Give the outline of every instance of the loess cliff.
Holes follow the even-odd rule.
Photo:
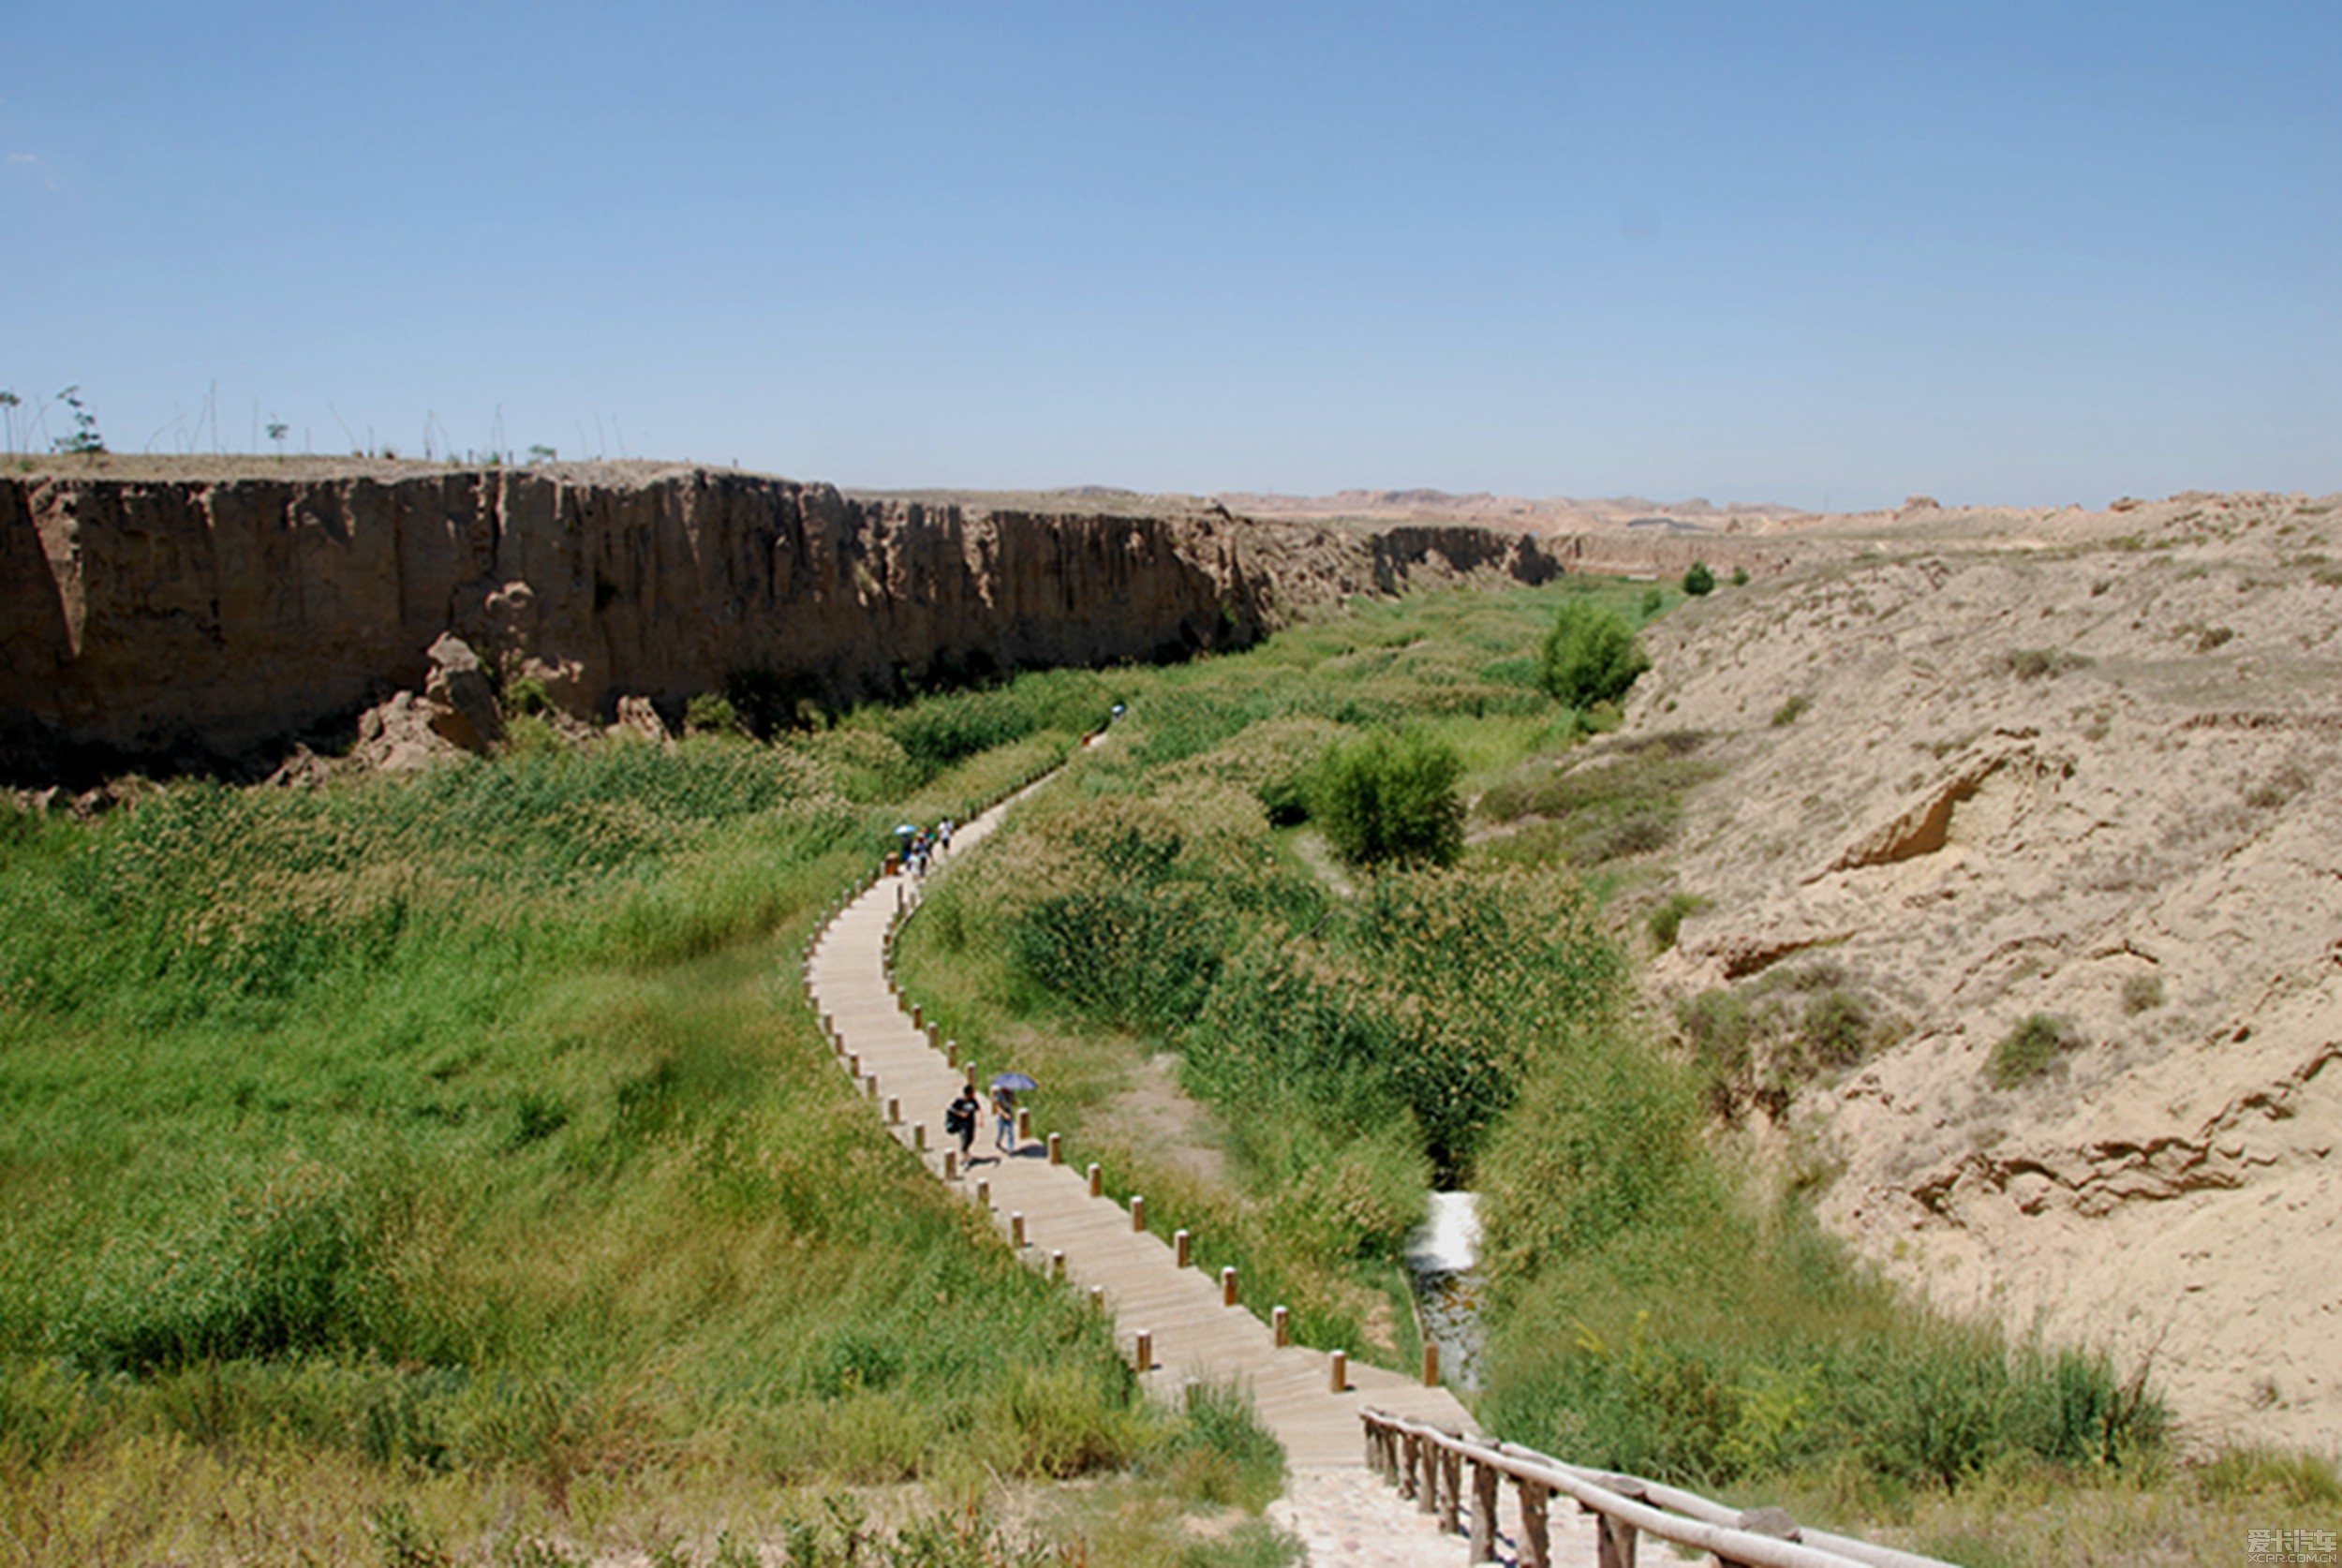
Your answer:
[[[1016,504],[844,495],[833,486],[730,471],[642,464],[459,470],[411,463],[187,463],[113,458],[0,479],[0,772],[29,784],[128,767],[223,767],[342,724],[394,691],[423,688],[433,643],[450,632],[486,657],[505,681],[533,677],[563,710],[605,720],[633,697],[671,709],[745,674],[803,698],[832,703],[1014,668],[1154,659],[1246,643],[1312,605],[1454,577],[1550,578],[1562,566],[1535,541],[1465,526],[1373,530],[1238,519],[1209,501],[1103,508],[1077,495]]]

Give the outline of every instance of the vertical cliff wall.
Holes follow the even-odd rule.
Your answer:
[[[749,671],[831,703],[886,693],[912,681],[1026,667],[1154,658],[1246,643],[1309,606],[1430,579],[1494,574],[1539,581],[1560,570],[1530,541],[1467,529],[1415,530],[1410,538],[1237,519],[1208,504],[1149,515],[997,510],[845,496],[830,486],[697,468],[434,471],[411,465],[400,471],[153,477],[64,471],[0,481],[0,765],[21,779],[126,764],[206,765],[250,753],[423,682],[430,643],[451,630],[494,659],[505,677],[535,676],[564,708],[606,717],[624,695],[674,705]]]

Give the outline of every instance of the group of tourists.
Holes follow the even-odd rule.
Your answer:
[[[931,829],[907,823],[897,829],[901,844],[898,853],[901,871],[916,879],[923,879],[937,857],[950,848],[954,828],[953,821],[945,816]]]

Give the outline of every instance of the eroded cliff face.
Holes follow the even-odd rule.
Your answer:
[[[377,465],[368,472],[225,472],[215,477],[58,471],[0,481],[0,766],[22,783],[116,765],[214,765],[260,750],[425,681],[428,646],[449,631],[492,658],[504,678],[535,677],[562,708],[607,720],[624,697],[673,706],[748,672],[833,703],[898,690],[904,683],[1030,667],[1158,658],[1247,643],[1308,607],[1422,581],[1497,574],[1539,582],[1561,570],[1534,541],[1471,529],[1411,529],[1408,537],[1238,519],[1206,502],[1145,515],[1015,510],[842,496],[835,487],[732,472],[645,466],[463,471]]]

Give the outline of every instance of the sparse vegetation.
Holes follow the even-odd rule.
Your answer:
[[[2089,666],[2093,661],[2086,656],[2057,648],[2029,648],[2010,650],[2001,656],[2000,668],[2023,682],[2056,676]]]
[[[1483,820],[1501,823],[1538,818],[1550,827],[1543,838],[1546,856],[1583,868],[1663,849],[1674,833],[1684,791],[1714,775],[1714,768],[1697,754],[1707,737],[1698,732],[1671,731],[1576,755],[1558,765],[1543,758],[1523,765],[1485,789],[1475,809]],[[1488,852],[1497,852],[1502,839],[1488,846]]]
[[[2165,1004],[2164,989],[2161,976],[2156,972],[2130,975],[2125,980],[2122,991],[2122,1005],[2125,1013],[2133,1015],[2156,1010]]]
[[[1849,979],[1836,964],[1826,962],[1777,969],[1738,987],[1718,987],[1684,999],[1677,1007],[1677,1028],[1685,1042],[1705,1104],[1712,1117],[1735,1122],[1752,1107],[1778,1119],[1800,1089],[1826,1074],[1853,1066],[1901,1036],[1905,1027]]]
[[[1663,952],[1675,946],[1682,920],[1711,906],[1711,901],[1694,895],[1679,892],[1671,895],[1648,916],[1646,926],[1656,949]]]
[[[1772,713],[1770,722],[1772,727],[1786,727],[1795,722],[1810,706],[1810,700],[1801,694],[1795,694],[1786,699]]]
[[[97,455],[107,452],[107,448],[94,412],[80,395],[80,389],[78,385],[66,387],[55,398],[66,406],[73,428],[68,435],[55,437],[53,450],[61,454]]]
[[[1705,597],[1714,590],[1716,582],[1713,572],[1704,561],[1696,560],[1684,573],[1681,584],[1683,593],[1691,597]]]
[[[2062,1056],[2079,1047],[2081,1040],[2068,1021],[2038,1012],[2024,1018],[1994,1047],[1988,1071],[1994,1087],[2007,1090],[2044,1073]]]

